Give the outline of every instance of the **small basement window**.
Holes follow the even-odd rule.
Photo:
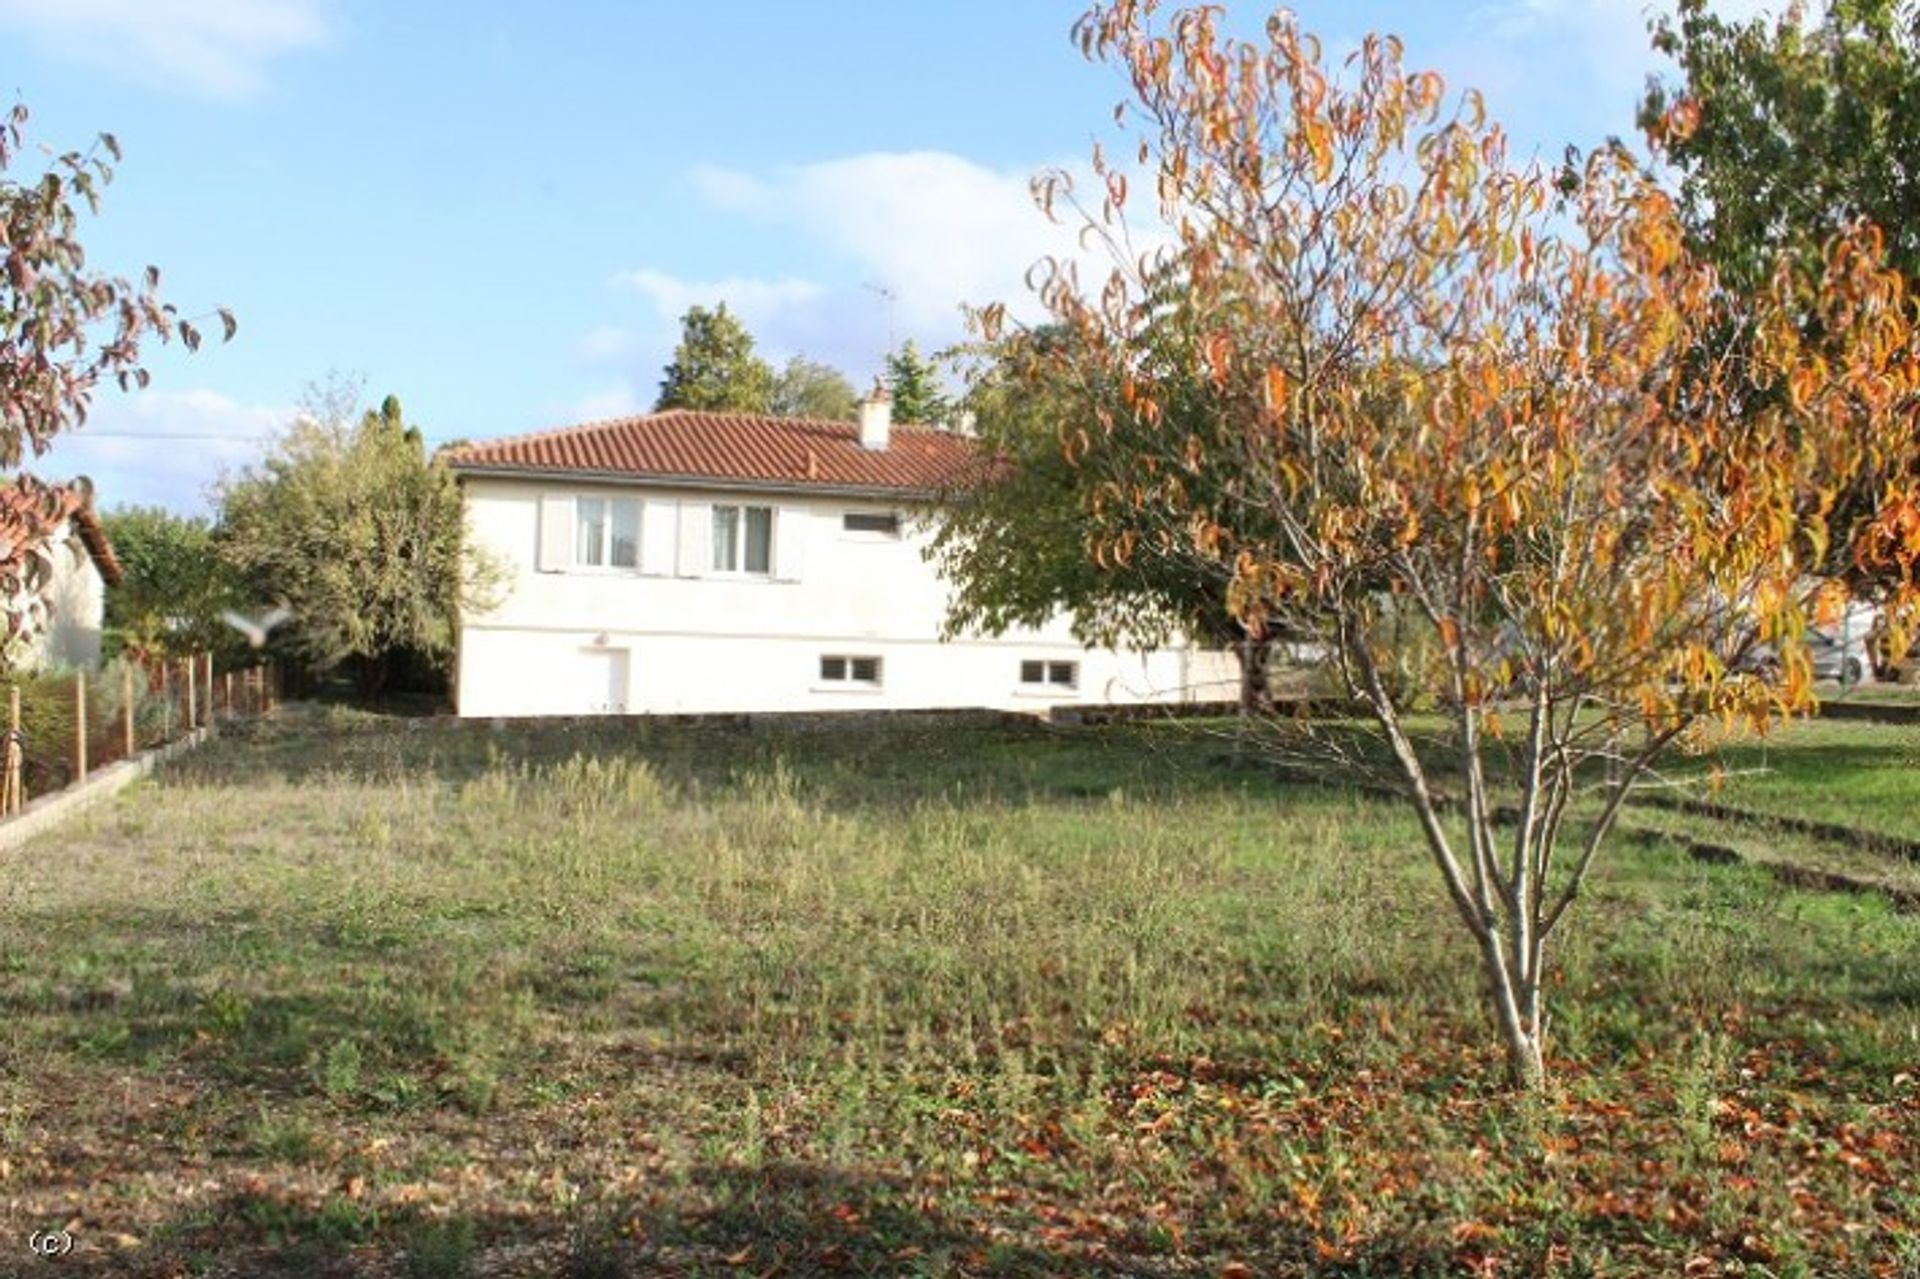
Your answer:
[[[1023,685],[1036,686],[1048,686],[1067,689],[1076,688],[1078,683],[1078,663],[1069,661],[1053,661],[1025,660],[1020,663],[1020,680]]]
[[[843,516],[843,531],[847,532],[879,535],[896,538],[901,534],[901,518],[896,512],[845,512]]]
[[[820,680],[825,683],[848,683],[879,687],[882,681],[882,658],[875,656],[826,655],[820,658]]]

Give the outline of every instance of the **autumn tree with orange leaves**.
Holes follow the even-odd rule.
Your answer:
[[[1075,28],[1085,54],[1119,68],[1132,92],[1117,115],[1131,142],[1119,158],[1095,152],[1096,192],[1078,209],[1116,252],[1104,279],[1063,260],[1042,266],[1041,299],[1073,340],[1053,343],[1052,385],[1070,385],[1084,410],[1061,425],[1063,455],[1097,475],[1080,510],[1090,561],[1122,571],[1146,559],[1226,581],[1231,610],[1250,629],[1318,638],[1337,676],[1366,709],[1376,758],[1412,804],[1452,908],[1473,940],[1515,1082],[1534,1087],[1545,1077],[1547,948],[1582,890],[1627,795],[1664,753],[1712,724],[1762,731],[1813,704],[1805,628],[1843,606],[1841,589],[1813,575],[1834,546],[1880,570],[1896,643],[1905,645],[1920,614],[1920,496],[1913,487],[1920,371],[1914,307],[1869,225],[1835,239],[1816,279],[1783,262],[1764,289],[1733,297],[1685,247],[1673,200],[1634,157],[1613,146],[1562,172],[1516,163],[1474,94],[1451,95],[1435,73],[1408,70],[1396,38],[1371,37],[1338,69],[1285,10],[1252,40],[1231,35],[1216,7],[1160,15],[1153,0],[1113,0],[1090,9]],[[1388,689],[1384,617],[1410,609],[1439,637],[1421,677],[1443,711],[1445,732],[1423,737]],[[1866,491],[1875,498],[1844,522],[1833,521],[1836,495]],[[1058,174],[1040,184],[1042,201],[1060,214],[1070,183]],[[1761,644],[1781,656],[1762,676],[1741,664]],[[1171,272],[1186,293],[1177,311],[1155,295]],[[1008,338],[993,308],[982,319],[987,339]],[[1171,345],[1164,328],[1176,314],[1189,340]],[[1140,235],[1140,206],[1157,214],[1151,236]]]
[[[93,150],[54,155],[24,181],[14,175],[29,116],[24,104],[0,112],[0,468],[46,452],[57,435],[83,425],[97,385],[109,379],[125,390],[147,386],[150,376],[141,362],[142,342],[179,340],[196,350],[202,338],[196,324],[158,296],[159,271],[149,266],[139,284],[93,271],[78,235],[82,209],[96,212],[101,190],[111,181],[121,150],[111,134],[102,134]],[[24,473],[11,482],[16,500],[0,504],[0,665],[18,659],[47,621],[46,593],[54,579],[49,539],[79,506],[92,501],[88,490],[44,484]],[[236,332],[231,313],[217,310],[226,340]]]

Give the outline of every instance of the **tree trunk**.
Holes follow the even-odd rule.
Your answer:
[[[1528,1091],[1537,1091],[1544,1087],[1546,1080],[1544,1061],[1544,1046],[1539,1032],[1527,1032],[1517,1030],[1506,1038],[1510,1079],[1514,1087]]]
[[[1514,974],[1509,967],[1503,982],[1499,974],[1491,973],[1488,996],[1506,1048],[1509,1079],[1514,1087],[1529,1091],[1539,1090],[1545,1085],[1544,1038],[1540,1013],[1540,994],[1537,981]],[[1484,954],[1487,965],[1506,964],[1505,954]],[[1511,1003],[1502,993],[1511,990]]]
[[[363,701],[370,701],[376,698],[384,691],[389,677],[391,664],[389,653],[383,652],[378,654],[357,658],[355,665],[356,692]]]
[[[1528,975],[1521,963],[1504,945],[1498,921],[1490,919],[1483,924],[1468,923],[1480,952],[1487,984],[1485,998],[1506,1050],[1509,1081],[1516,1087],[1533,1091],[1545,1085],[1544,1037],[1541,1032],[1540,993],[1537,975]]]
[[[1240,660],[1241,675],[1239,693],[1239,708],[1241,716],[1250,718],[1262,715],[1271,710],[1273,702],[1270,678],[1271,642],[1249,638],[1240,642],[1235,648]]]
[[[1408,786],[1410,799],[1457,914],[1477,944],[1486,980],[1486,997],[1506,1050],[1509,1077],[1514,1086],[1533,1091],[1545,1086],[1543,1018],[1540,1011],[1545,927],[1525,929],[1520,949],[1509,948],[1501,909],[1534,912],[1537,902],[1512,902],[1492,854],[1494,834],[1492,815],[1486,800],[1484,775],[1477,766],[1478,741],[1470,730],[1463,744],[1470,761],[1466,819],[1472,862],[1463,866],[1441,813],[1442,802],[1429,785],[1426,773],[1370,649],[1357,639],[1351,624],[1343,624],[1342,642],[1360,676],[1360,688],[1393,753]]]

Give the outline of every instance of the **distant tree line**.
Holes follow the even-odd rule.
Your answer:
[[[795,354],[778,371],[756,353],[754,338],[723,301],[713,309],[693,305],[681,318],[681,337],[663,374],[654,410],[687,409],[758,414],[846,422],[854,417],[859,396],[849,378],[832,366]],[[931,424],[944,422],[953,406],[943,388],[938,367],[909,340],[885,357],[883,379],[891,394],[893,415],[896,421]]]

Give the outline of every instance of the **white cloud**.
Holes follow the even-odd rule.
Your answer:
[[[324,44],[332,34],[324,0],[0,0],[0,27],[18,30],[50,53],[163,88],[178,88],[216,98],[242,98],[258,92],[266,86],[268,64],[283,54]]]
[[[620,273],[615,282],[649,298],[660,318],[676,321],[693,305],[712,307],[722,302],[749,326],[789,307],[811,303],[825,291],[816,282],[790,277],[771,280],[737,276],[711,281],[686,281],[657,270],[643,269]]]
[[[862,281],[890,290],[897,304],[896,323],[906,332],[958,335],[961,304],[982,305],[996,300],[1022,309],[1032,296],[1024,277],[1035,261],[1050,255],[1076,256],[1075,227],[1052,224],[1036,208],[1030,191],[1034,170],[998,171],[951,153],[922,151],[861,154],[759,174],[710,167],[695,173],[696,186],[711,205],[800,232],[815,248],[831,251]]]
[[[859,386],[878,373],[883,355],[908,338],[931,352],[964,337],[962,306],[1002,302],[1019,318],[1036,318],[1041,310],[1026,279],[1029,268],[1048,255],[1087,261],[1086,280],[1110,264],[1078,244],[1079,217],[1063,208],[1061,223],[1050,222],[1033,202],[1030,170],[1000,171],[949,152],[867,153],[759,172],[704,167],[691,176],[705,205],[788,238],[790,258],[807,262],[812,278],[739,275],[701,281],[654,267],[624,271],[613,278],[617,287],[645,297],[652,313],[641,322],[601,327],[580,339],[579,355],[590,367],[620,369],[628,379],[623,398],[601,387],[574,407],[629,412],[648,399],[678,336],[678,320],[689,306],[726,302],[754,334],[760,354],[776,363],[798,353],[838,366]],[[1142,209],[1143,226],[1158,223]]]
[[[599,327],[589,332],[579,343],[578,350],[580,357],[584,360],[595,363],[618,359],[632,353],[643,341],[641,335],[626,327],[609,325]]]
[[[1491,111],[1521,139],[1544,147],[1552,159],[1566,142],[1588,149],[1609,134],[1632,137],[1634,107],[1650,73],[1670,74],[1673,69],[1651,46],[1647,23],[1654,14],[1672,12],[1671,0],[1492,0],[1471,11],[1460,25],[1458,41],[1438,54],[1435,64],[1459,87],[1473,86],[1486,94]],[[1724,18],[1736,21],[1784,11],[1784,0],[1713,0],[1712,9]],[[1567,136],[1537,136],[1543,128],[1573,131]]]
[[[1077,264],[1083,288],[1095,289],[1112,264],[1104,247],[1082,243],[1083,219],[1064,205],[1053,222],[1035,207],[1031,181],[1046,165],[998,170],[949,151],[870,152],[763,170],[705,166],[691,173],[693,188],[709,209],[787,236],[787,258],[807,262],[807,277],[738,275],[700,281],[658,266],[622,272],[615,281],[649,300],[653,314],[629,327],[607,327],[587,335],[579,345],[583,360],[600,368],[617,367],[648,394],[677,337],[677,319],[690,305],[726,301],[755,335],[761,354],[776,361],[798,352],[839,366],[859,385],[877,371],[883,354],[906,338],[934,350],[964,337],[962,306],[1002,302],[1017,319],[1032,321],[1044,314],[1027,278],[1035,264],[1049,258]],[[1672,0],[1484,0],[1456,23],[1454,43],[1410,60],[1442,69],[1453,85],[1483,88],[1496,115],[1515,128],[1517,151],[1539,146],[1553,160],[1568,141],[1588,148],[1610,133],[1631,134],[1634,105],[1646,75],[1659,63],[1646,34],[1647,6]],[[1151,180],[1133,173],[1132,256],[1152,250],[1169,235],[1153,206]],[[1729,18],[1779,11],[1785,0],[1716,0],[1715,8]],[[1061,165],[1095,204],[1099,200],[1083,160]],[[616,403],[597,390],[589,403]]]
[[[587,394],[574,404],[570,420],[583,422],[630,416],[643,412],[646,408],[630,385],[618,383]]]
[[[714,167],[703,167],[696,170],[693,176],[696,187],[707,202],[718,207],[739,209],[756,207],[764,197],[764,184],[758,179],[742,172]]]
[[[206,510],[206,490],[223,472],[238,469],[259,459],[270,438],[294,416],[291,407],[245,405],[217,391],[199,389],[179,391],[149,391],[127,396],[101,394],[85,426],[57,437],[49,452],[27,463],[27,468],[48,479],[63,480],[83,473],[93,479],[98,502],[106,508],[129,504],[157,504],[186,513]]]
[[[1626,43],[1636,47],[1641,60],[1652,58],[1647,33],[1650,18],[1674,12],[1672,3],[1633,3],[1629,0],[1494,0],[1475,11],[1468,19],[1468,26],[1479,25],[1497,35],[1512,38],[1537,34],[1563,35],[1568,29],[1606,33],[1606,52]],[[1783,0],[1713,0],[1709,7],[1719,16],[1730,21],[1744,21],[1757,16],[1782,14],[1786,6]],[[1588,56],[1596,51],[1573,44],[1570,51],[1578,56]]]

